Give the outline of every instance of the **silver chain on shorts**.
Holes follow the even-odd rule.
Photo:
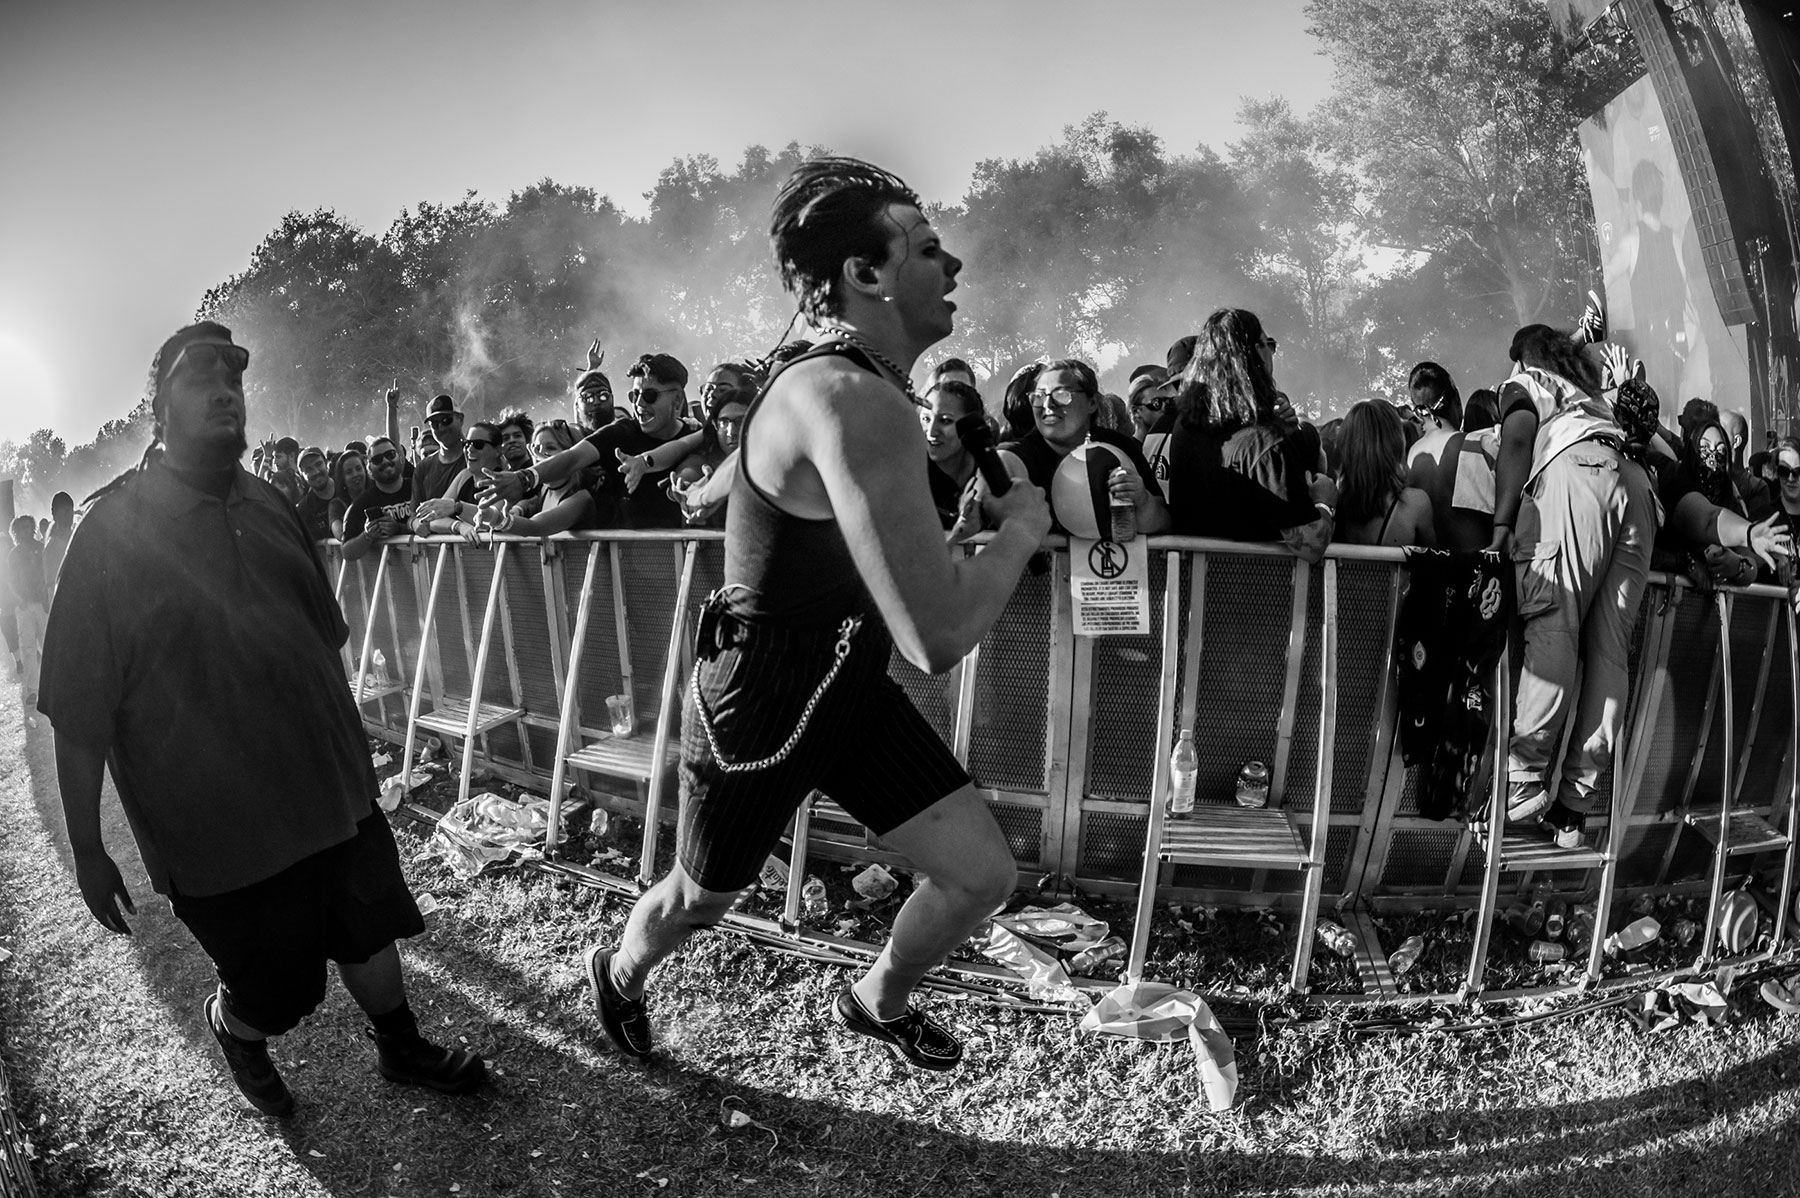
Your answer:
[[[700,661],[696,661],[690,680],[691,695],[699,721],[705,733],[714,759],[723,772],[734,773],[762,770],[779,764],[789,756],[805,732],[817,704],[834,681],[850,651],[852,637],[860,627],[862,617],[849,617],[840,625],[832,664],[801,712],[796,727],[783,745],[772,754],[756,762],[731,762],[726,759],[717,742],[711,714],[706,707],[700,689]]]

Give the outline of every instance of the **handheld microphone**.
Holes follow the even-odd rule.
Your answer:
[[[960,417],[955,423],[955,431],[963,447],[972,457],[991,494],[997,496],[1005,494],[1011,487],[1011,478],[998,454],[991,428],[984,417],[978,413]]]
[[[996,448],[992,430],[985,417],[979,414],[970,414],[957,419],[954,427],[960,442],[973,459],[992,496],[1004,495],[1011,488],[1011,477],[1007,472]],[[1043,575],[1050,567],[1049,556],[1041,550],[1031,555],[1026,567],[1032,575]]]

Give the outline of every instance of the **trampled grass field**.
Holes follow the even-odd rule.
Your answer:
[[[1779,1017],[1748,994],[1738,1024],[1643,1033],[1618,1010],[1477,1035],[1355,1036],[1345,1024],[1242,1024],[1240,1105],[1223,1115],[1205,1109],[1188,1049],[1087,1038],[1068,1019],[934,997],[968,1039],[969,1059],[949,1077],[908,1072],[825,1018],[844,971],[753,947],[734,935],[705,934],[659,980],[652,996],[663,1053],[646,1066],[610,1054],[580,978],[580,949],[621,926],[624,902],[543,874],[507,869],[463,883],[429,854],[415,829],[398,832],[415,889],[439,900],[427,935],[404,947],[414,1005],[433,1036],[466,1042],[487,1056],[496,1076],[482,1094],[458,1099],[397,1088],[377,1077],[354,1004],[335,986],[325,1007],[274,1049],[301,1107],[287,1124],[257,1117],[236,1095],[198,1011],[212,980],[208,963],[145,883],[122,819],[109,799],[109,841],[140,904],[132,939],[110,936],[91,921],[75,890],[58,809],[48,728],[24,726],[14,693],[0,697],[0,944],[15,955],[0,967],[0,1044],[35,1155],[39,1193],[164,1196],[263,1195],[964,1195],[1463,1194],[1800,1195],[1800,1017]],[[723,1117],[734,1107],[757,1122],[733,1131]]]

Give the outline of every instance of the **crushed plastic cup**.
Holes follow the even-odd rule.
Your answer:
[[[1644,916],[1609,936],[1604,943],[1607,956],[1632,959],[1660,937],[1661,926],[1657,920],[1649,916]]]
[[[1530,959],[1535,962],[1542,963],[1556,962],[1564,959],[1568,953],[1565,945],[1552,941],[1536,940],[1529,946],[1528,953]]]
[[[894,893],[898,886],[897,879],[879,863],[874,863],[853,877],[851,885],[858,895],[867,900],[878,901],[886,898]]]
[[[428,893],[417,896],[416,905],[422,916],[428,916],[439,910],[440,904],[433,894]]]
[[[808,876],[801,889],[802,912],[805,916],[816,919],[825,917],[829,912],[829,905],[826,887],[821,879],[815,876]]]
[[[1348,929],[1328,919],[1321,918],[1315,926],[1315,934],[1319,942],[1336,955],[1345,958],[1354,957],[1356,949],[1356,938]]]
[[[631,737],[636,731],[635,711],[632,697],[629,693],[609,696],[606,699],[611,730],[616,735],[622,737]]]

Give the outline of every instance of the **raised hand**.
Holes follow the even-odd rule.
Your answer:
[[[629,493],[634,493],[638,486],[651,469],[648,455],[632,455],[615,448],[615,454],[619,463],[618,471],[624,478],[625,489]]]
[[[603,364],[604,354],[600,341],[597,337],[591,344],[587,352],[587,364],[586,369],[591,370],[597,369]]]
[[[1625,381],[1634,377],[1641,381],[1643,377],[1643,364],[1633,358],[1629,350],[1615,343],[1605,343],[1601,350],[1603,390],[1613,390]]]
[[[1747,546],[1772,570],[1777,569],[1776,557],[1787,559],[1794,555],[1794,547],[1791,535],[1785,525],[1777,529],[1776,523],[1783,519],[1784,513],[1778,510],[1763,521],[1752,525],[1748,531],[1746,540]]]
[[[386,404],[390,409],[397,407],[400,397],[397,376],[395,376],[384,396]]]
[[[479,505],[484,507],[496,504],[506,505],[518,502],[524,497],[525,489],[522,473],[516,472],[484,470],[481,471],[482,479],[477,488],[476,500]]]

